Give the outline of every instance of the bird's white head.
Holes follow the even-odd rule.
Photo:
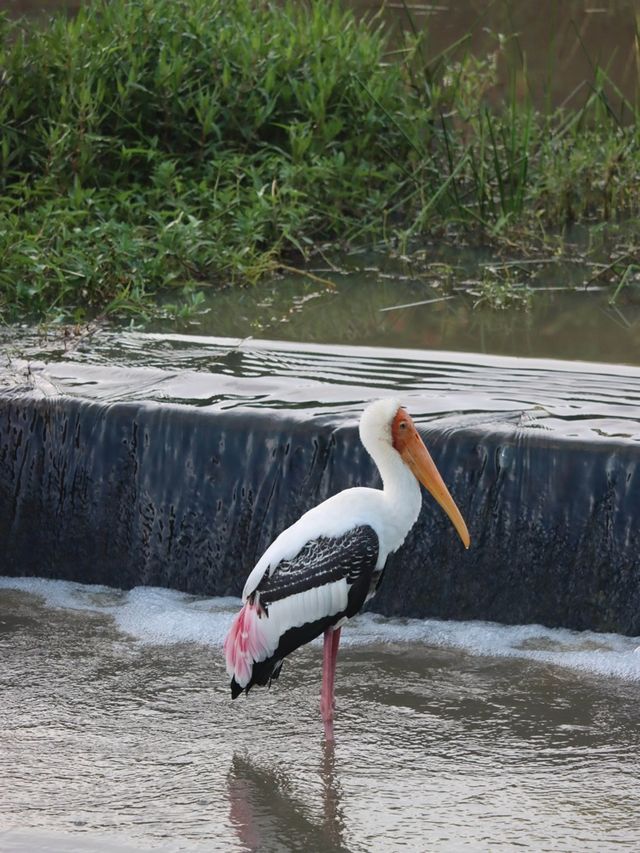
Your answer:
[[[361,441],[370,454],[375,454],[375,448],[392,444],[392,423],[398,412],[402,408],[400,402],[394,398],[385,398],[374,401],[366,407],[361,417],[359,429]]]
[[[419,434],[411,417],[396,398],[385,398],[373,402],[364,410],[360,422],[360,437],[364,446],[376,462],[390,455],[397,455],[440,505],[449,517],[465,546],[469,547],[470,539],[467,527],[462,516],[448,490]]]

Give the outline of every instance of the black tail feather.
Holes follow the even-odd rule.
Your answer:
[[[254,663],[252,677],[249,683],[244,688],[240,686],[234,676],[231,681],[230,686],[232,699],[236,698],[243,692],[248,693],[251,688],[255,685],[264,686],[270,686],[271,681],[278,678],[282,665],[282,660],[272,657],[266,661]]]

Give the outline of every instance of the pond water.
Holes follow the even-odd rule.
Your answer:
[[[424,55],[429,59],[464,38],[465,46],[477,56],[488,56],[497,49],[498,34],[508,39],[507,53],[511,53],[517,68],[526,65],[526,77],[518,73],[515,82],[517,96],[530,95],[539,106],[566,104],[574,106],[584,101],[589,90],[584,81],[592,80],[595,65],[606,68],[610,78],[632,102],[638,85],[634,53],[635,16],[639,10],[638,0],[609,0],[602,2],[587,0],[466,0],[439,0],[431,4],[420,0],[394,0],[384,3],[379,0],[347,0],[354,9],[372,12],[385,8],[384,22],[394,31],[406,29],[426,32]],[[501,61],[498,65],[498,83],[496,94],[506,91],[510,82],[507,70]]]
[[[487,304],[477,306],[478,294],[472,284],[449,293],[390,262],[380,268],[380,257],[372,256],[370,267],[365,259],[347,274],[338,274],[329,269],[313,267],[317,274],[335,283],[335,291],[302,276],[290,275],[249,288],[232,288],[207,294],[203,312],[182,324],[171,319],[150,324],[149,331],[167,332],[176,330],[201,335],[263,338],[314,343],[346,344],[470,352],[513,356],[640,364],[640,300],[630,290],[614,304],[610,304],[611,290],[594,288],[590,291],[570,286],[573,270],[565,265],[558,273],[548,272],[526,308],[519,302],[499,311]],[[458,273],[461,283],[465,274]]]
[[[287,660],[280,681],[269,691],[258,691],[231,703],[219,647],[237,601],[201,599],[165,590],[137,589],[129,592],[50,581],[0,579],[0,636],[2,715],[0,726],[0,846],[3,851],[118,851],[132,849],[176,851],[281,851],[510,850],[516,847],[538,851],[636,849],[640,830],[640,710],[637,700],[640,665],[637,639],[529,627],[509,628],[479,623],[403,622],[365,615],[346,627],[338,664],[336,746],[324,744],[318,710],[321,648],[317,643]]]

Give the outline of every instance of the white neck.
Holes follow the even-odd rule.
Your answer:
[[[402,460],[398,452],[388,443],[376,442],[376,446],[368,449],[380,472],[383,482],[383,495],[388,527],[388,551],[394,551],[403,543],[406,536],[415,523],[420,512],[422,500],[420,485],[414,475]]]

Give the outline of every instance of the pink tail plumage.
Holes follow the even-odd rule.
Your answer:
[[[254,662],[265,659],[268,653],[264,635],[260,625],[260,618],[257,606],[247,601],[239,612],[234,618],[230,629],[224,643],[224,650],[228,675],[235,679],[240,688],[246,687],[251,679]]]

